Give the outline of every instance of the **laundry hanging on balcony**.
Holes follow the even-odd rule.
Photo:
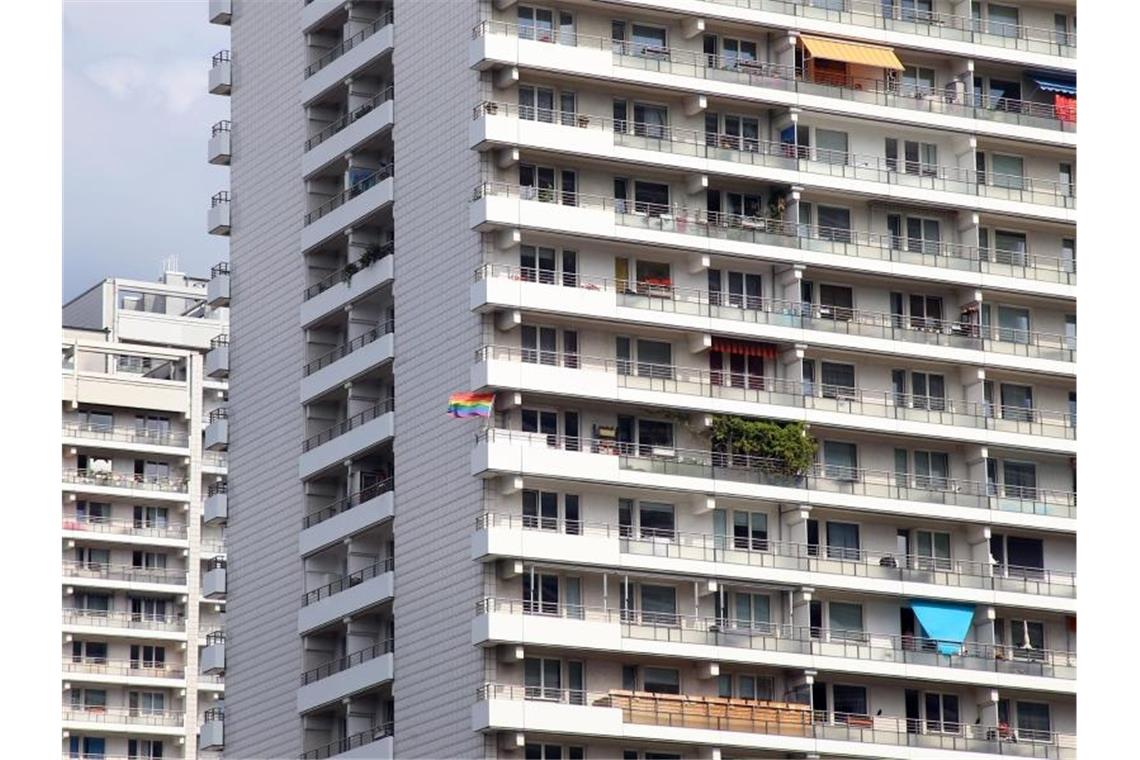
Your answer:
[[[495,394],[491,392],[458,392],[450,394],[447,411],[449,415],[456,418],[477,417],[490,417],[493,411]]]
[[[729,339],[713,336],[710,351],[749,356],[756,356],[769,359],[777,358],[778,350],[776,346],[768,343]]]
[[[969,631],[974,616],[975,606],[971,604],[965,604],[925,600],[911,600],[910,606],[915,616],[925,632],[927,637],[936,641],[939,653],[947,655],[955,655],[961,652],[962,645]]]

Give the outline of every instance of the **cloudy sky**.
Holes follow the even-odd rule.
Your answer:
[[[211,194],[228,186],[228,170],[205,162],[210,125],[228,116],[228,97],[207,94],[207,77],[211,54],[228,46],[228,28],[207,22],[207,0],[64,0],[64,188],[63,197],[64,259],[63,296],[67,300],[108,275],[154,280],[161,272],[164,260],[175,255],[182,271],[200,275],[226,256],[226,239],[205,234],[205,220]]]

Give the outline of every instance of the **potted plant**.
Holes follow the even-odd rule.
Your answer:
[[[750,466],[762,467],[774,475],[794,478],[798,482],[813,467],[819,443],[807,434],[805,425],[800,421],[782,424],[767,420],[758,420],[729,415],[718,415],[713,417],[711,431],[712,450],[722,455],[728,461],[732,461],[734,455],[743,455]]]

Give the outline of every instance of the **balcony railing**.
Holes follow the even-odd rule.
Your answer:
[[[205,711],[203,715],[203,722],[224,722],[224,708],[217,707],[215,708],[211,708]]]
[[[389,163],[373,172],[345,190],[338,193],[305,215],[303,224],[308,225],[343,205],[348,201],[370,189],[393,175],[393,164]]]
[[[130,565],[112,565],[107,563],[75,561],[63,561],[63,576],[70,578],[79,578],[176,585],[185,585],[187,581],[187,571],[166,568],[138,567]]]
[[[182,493],[187,492],[187,481],[183,479],[174,479],[166,477],[139,475],[131,473],[101,471],[86,469],[71,469],[63,468],[62,473],[62,480],[67,483],[108,487],[124,488],[144,491]]]
[[[108,723],[122,723],[145,726],[154,726],[175,727],[182,726],[185,714],[180,711],[98,706],[64,703],[62,720],[66,721]]]
[[[1077,739],[1074,735],[1040,730],[1013,729],[1004,724],[998,726],[972,725],[886,716],[813,711],[806,705],[766,701],[731,699],[708,696],[668,695],[615,690],[600,692],[494,683],[486,683],[476,690],[477,701],[498,700],[533,701],[574,706],[611,707],[621,709],[623,722],[666,727],[725,731],[907,747],[929,750],[947,750],[1062,760],[1075,760]]]
[[[710,370],[572,353],[495,345],[476,350],[476,362],[504,361],[581,371],[613,374],[619,387],[706,398],[716,398],[877,418],[986,429],[1054,438],[1074,439],[1076,430],[1072,416],[1065,412],[973,402],[953,398],[807,382],[737,373],[726,370]]]
[[[304,148],[307,151],[320,144],[356,121],[364,117],[382,103],[393,100],[394,94],[393,86],[389,86],[385,90],[366,101],[349,112],[320,129],[313,136],[306,140]]]
[[[328,366],[361,348],[370,344],[381,337],[392,333],[394,329],[394,321],[387,320],[364,333],[324,354],[305,365],[303,369],[303,375],[307,377],[323,368]]]
[[[219,263],[211,267],[210,274],[211,274],[211,278],[223,275],[228,275],[231,273],[230,264],[227,262],[219,262]]]
[[[72,516],[62,518],[62,529],[66,530],[166,538],[185,539],[187,535],[187,526],[183,523],[162,523],[145,520],[119,519],[84,516]]]
[[[331,48],[305,69],[305,78],[309,78],[317,72],[342,56],[381,29],[393,22],[393,14],[391,9],[365,28]]]
[[[322,760],[383,739],[393,735],[393,724],[389,722],[375,725],[369,729],[306,751],[300,755],[300,760]]]
[[[383,245],[369,249],[362,258],[336,270],[305,290],[303,296],[303,300],[307,301],[341,282],[349,283],[352,277],[373,263],[393,254],[394,245],[391,241]]]
[[[943,477],[906,474],[819,462],[805,473],[789,473],[780,460],[737,453],[724,453],[698,449],[665,448],[603,439],[526,432],[490,427],[476,433],[476,442],[561,450],[577,455],[585,454],[618,456],[620,469],[662,475],[710,479],[719,481],[815,491],[814,501],[821,501],[823,494],[844,494],[1066,518],[1076,517],[1076,493],[1009,484],[987,483]]]
[[[229,120],[221,120],[212,125],[211,130],[211,137],[216,137],[221,134],[231,132],[232,128],[232,122]]]
[[[230,344],[229,334],[222,334],[215,337],[210,340],[210,348],[228,347]]]
[[[222,480],[223,481],[212,482],[207,488],[207,497],[224,494],[228,494],[228,481]]]
[[[212,410],[208,415],[208,422],[212,423],[221,420],[225,420],[229,418],[227,407],[220,407]]]
[[[62,431],[64,437],[75,437],[95,440],[179,447],[184,448],[189,445],[187,433],[174,431],[125,426],[117,426],[86,422],[64,421]]]
[[[217,206],[230,203],[231,199],[229,191],[220,191],[211,196],[211,208],[217,207]]]
[[[474,280],[507,279],[515,282],[566,287],[613,294],[617,305],[659,312],[733,320],[746,323],[796,328],[929,345],[936,345],[1059,360],[1075,360],[1077,336],[980,325],[971,321],[965,313],[958,320],[889,313],[724,292],[715,292],[674,285],[594,277],[507,265],[485,264],[475,270]]]
[[[226,546],[223,540],[213,540],[205,539],[200,542],[201,550],[201,559],[204,561],[212,561],[217,557],[226,554]]]
[[[63,657],[62,668],[64,672],[84,674],[114,675],[118,676],[175,679],[182,679],[186,676],[183,668],[170,666],[163,662],[140,660],[109,660],[105,658],[79,657]]]
[[[788,248],[811,252],[893,262],[1067,284],[1075,283],[1075,262],[1061,258],[1037,256],[1015,251],[992,250],[940,241],[919,241],[902,235],[802,224],[786,220],[715,212],[678,205],[665,205],[579,193],[564,193],[558,189],[516,185],[503,182],[484,182],[474,189],[473,200],[489,197],[503,197],[613,212],[616,225],[722,240]]]
[[[216,645],[225,643],[225,634],[223,630],[216,630],[206,634],[205,641],[206,646]]]
[[[883,79],[854,77],[826,72],[811,73],[797,66],[707,54],[702,51],[653,46],[634,41],[619,41],[609,38],[520,25],[484,19],[472,29],[472,38],[494,35],[612,52],[615,66],[699,79],[734,83],[901,109],[1071,132],[1076,128],[1075,109],[1058,109],[1054,104],[975,94],[970,82],[961,91],[946,87],[938,89],[922,85],[906,84],[894,78]]]
[[[1076,573],[1042,568],[1014,566],[944,557],[935,557],[764,539],[671,530],[636,528],[632,526],[495,512],[481,514],[476,520],[476,530],[498,529],[535,531],[543,533],[619,540],[621,551],[628,554],[689,561],[715,562],[785,571],[797,571],[860,578],[1071,598],[1076,596]]]
[[[332,661],[305,672],[301,676],[301,685],[304,686],[344,671],[389,653],[393,652],[393,641],[389,639]]]
[[[82,608],[66,607],[63,610],[63,623],[67,624],[88,626],[121,627],[150,630],[177,631],[184,630],[185,618],[179,614],[140,613]]]
[[[519,120],[610,132],[616,145],[700,158],[725,160],[741,164],[877,183],[883,194],[894,195],[893,187],[907,187],[963,194],[962,203],[972,208],[972,197],[983,197],[1065,208],[1075,208],[1075,183],[1055,180],[977,171],[974,167],[967,168],[823,149],[713,132],[592,115],[503,102],[484,101],[473,109],[475,119],[485,114],[505,116]]]
[[[343,576],[332,582],[303,594],[302,599],[302,606],[310,605],[377,577],[394,569],[394,559],[390,557],[365,568]]]
[[[303,452],[307,452],[377,418],[394,410],[394,398],[389,398],[364,411],[357,414],[303,441]]]
[[[356,507],[384,493],[392,491],[394,486],[394,479],[390,477],[346,497],[338,500],[316,511],[305,516],[303,520],[303,529],[307,529]]]
[[[203,465],[211,467],[220,468],[228,467],[228,452],[206,451],[202,451],[202,457]]]

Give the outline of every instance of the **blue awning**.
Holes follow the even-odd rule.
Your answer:
[[[973,618],[975,609],[975,605],[923,600],[911,600],[910,606],[928,638],[936,640],[938,650],[941,654],[950,655],[959,654],[963,643],[969,631]]]
[[[1075,96],[1077,93],[1075,79],[1062,76],[1030,74],[1030,77],[1038,86],[1042,91],[1058,93],[1071,96]]]

